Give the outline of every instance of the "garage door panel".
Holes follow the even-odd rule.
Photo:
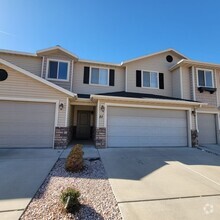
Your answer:
[[[131,137],[125,137],[121,136],[123,137],[117,137],[111,138],[109,142],[109,146],[114,147],[147,147],[145,146],[152,147],[161,147],[166,146],[164,147],[181,146],[185,146],[185,138],[187,137],[178,137],[170,139],[170,137],[160,137],[160,143],[155,139],[151,137],[136,137],[135,139]],[[122,142],[121,143],[121,138],[124,138],[124,141]],[[150,146],[149,144],[150,142]]]
[[[50,138],[49,140],[48,136],[43,137],[41,136],[26,136],[26,138],[25,139],[18,135],[13,135],[15,136],[7,135],[9,136],[5,136],[2,140],[1,138],[1,147],[5,148],[9,147],[16,148],[23,148],[28,146],[41,148],[45,148],[49,146],[50,148],[51,143]],[[38,138],[42,140],[41,141],[40,143],[37,141],[32,141]],[[16,138],[16,145],[14,142],[14,138]]]
[[[176,127],[175,129],[168,129],[173,127],[167,127],[167,128],[164,132],[164,128],[160,127],[149,127],[152,129],[148,129],[148,127],[142,127],[140,130],[140,127],[136,126],[131,126],[127,127],[119,126],[115,127],[113,126],[109,126],[108,129],[108,133],[109,137],[114,136],[122,136],[123,133],[123,136],[130,136],[131,133],[133,137],[134,136],[152,136],[156,137],[161,136],[177,136],[181,133],[185,133],[185,128],[180,128]]]
[[[1,111],[0,118],[0,122],[3,123],[7,123],[9,119],[11,122],[16,121],[16,123],[19,122],[21,122],[26,119],[31,118],[30,123],[34,122],[39,121],[39,115],[42,115],[44,120],[39,123],[47,123],[49,122],[53,123],[53,121],[51,122],[51,113],[53,113],[54,112],[52,109],[52,112],[50,110],[49,112],[39,111],[36,109],[32,110],[31,112],[27,111],[26,110],[24,106],[23,112],[17,112],[17,109],[12,110],[14,111],[9,111],[5,112]],[[26,124],[28,121],[29,120],[26,120]],[[0,108],[1,110],[1,106]]]
[[[130,125],[136,126],[134,125],[141,126],[151,127],[154,126],[159,126],[157,127],[167,126],[167,125],[169,121],[169,127],[177,127],[177,126],[181,127],[185,127],[185,120],[187,119],[177,118],[166,118],[166,120],[160,120],[165,118],[147,117],[131,117],[117,116],[119,117],[114,116],[110,118],[112,119],[110,121],[109,119],[108,125],[111,126],[119,126],[122,124],[125,126],[132,126]]]
[[[53,147],[53,143],[55,114],[55,103],[48,103],[26,102],[4,101],[0,101],[0,141],[0,147],[47,147]]]
[[[0,130],[1,136],[6,135],[14,136],[15,135],[25,135],[25,139],[28,134],[25,132],[24,132],[27,128],[27,126],[28,124],[19,126],[13,125],[7,125],[4,127],[0,126]],[[34,133],[34,136],[40,135],[42,136],[47,135],[45,136],[51,135],[49,136],[53,135],[54,131],[54,129],[49,126],[43,126],[43,124],[41,129],[36,129],[36,127],[34,126],[30,126],[28,129],[28,133]]]
[[[138,112],[135,116],[148,117],[162,117],[179,118],[185,118],[185,113],[184,111],[168,110],[153,109],[153,110],[148,109],[144,108],[142,109],[138,109],[136,108],[138,111]],[[111,107],[109,108],[108,109],[108,114],[112,116],[117,116],[121,115],[126,116],[133,117],[134,115],[134,110],[135,108],[123,108],[123,112],[122,112],[120,107]]]
[[[107,138],[109,147],[148,147],[159,146],[187,146],[187,130],[186,113],[185,111],[167,110],[150,109],[146,109],[115,107],[108,107],[107,128]]]

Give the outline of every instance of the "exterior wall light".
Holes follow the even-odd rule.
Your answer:
[[[64,104],[62,103],[59,104],[59,109],[62,110],[64,108]]]
[[[101,108],[100,108],[103,113],[105,110],[105,106],[103,105],[102,104]]]

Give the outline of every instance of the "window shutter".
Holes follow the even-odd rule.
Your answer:
[[[83,83],[85,84],[89,84],[89,75],[90,67],[86,67],[85,65],[84,70],[84,74]]]
[[[114,69],[110,69],[109,76],[109,86],[114,86],[115,82],[115,70]]]
[[[141,80],[141,70],[136,70],[136,87],[141,87],[141,83],[142,85]]]
[[[159,73],[159,89],[164,89],[164,73]]]

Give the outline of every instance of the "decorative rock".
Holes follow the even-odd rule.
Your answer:
[[[65,171],[65,159],[60,159],[56,164],[53,169],[48,176],[43,184],[40,188],[32,201],[24,213],[21,217],[21,220],[43,219],[82,220],[101,220],[105,219],[112,220],[121,220],[122,218],[116,201],[103,166],[101,161],[99,160],[92,161],[86,164],[86,168],[82,171],[77,173],[70,173]],[[71,187],[75,188],[79,190],[81,194],[80,200],[81,206],[79,212],[74,215],[63,211],[63,207],[60,201],[61,190]]]

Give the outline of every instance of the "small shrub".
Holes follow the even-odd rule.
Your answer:
[[[68,188],[63,191],[62,190],[61,197],[60,196],[61,200],[61,201],[64,207],[67,212],[74,213],[79,210],[80,206],[80,203],[78,199],[80,196],[80,192],[77,190],[73,188]]]
[[[77,144],[77,145],[74,146],[71,151],[67,158],[65,165],[65,167],[66,171],[73,172],[77,172],[82,170],[83,168],[83,156],[82,145]]]

